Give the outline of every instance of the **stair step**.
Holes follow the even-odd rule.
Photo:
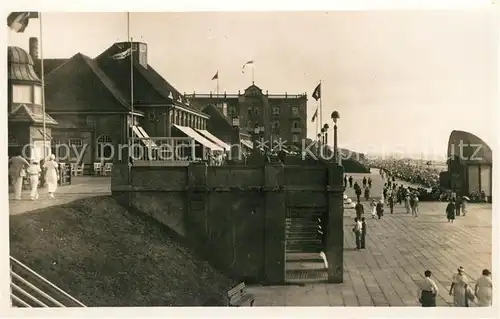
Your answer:
[[[317,262],[307,262],[302,261],[298,262],[286,262],[286,266],[285,267],[286,271],[311,271],[326,270],[327,268],[324,263],[323,261]]]
[[[320,254],[321,253],[287,253],[286,256],[286,261],[289,262],[296,262],[300,261],[309,262],[322,262],[323,260]]]

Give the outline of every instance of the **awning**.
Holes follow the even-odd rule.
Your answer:
[[[198,133],[193,129],[189,127],[177,125],[175,123],[174,126],[189,137],[193,138],[195,141],[212,150],[223,151],[223,148],[215,144]]]
[[[151,139],[150,138],[150,137],[147,133],[141,126],[137,126],[137,129],[143,134],[141,135],[145,137],[143,138],[150,139],[148,140],[147,140],[150,146],[151,145],[153,147],[157,147],[157,144]]]
[[[251,141],[243,139],[240,140],[241,144],[242,144],[248,148],[253,149],[253,143]]]
[[[142,127],[138,126],[132,126],[133,133],[144,143],[146,147],[157,147],[157,146],[151,139],[147,139],[151,137],[149,137]]]
[[[220,146],[226,150],[230,150],[230,145],[229,145],[215,136],[213,134],[206,130],[196,129],[196,131],[197,131],[210,140]]]

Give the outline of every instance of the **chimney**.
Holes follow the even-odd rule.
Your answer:
[[[38,42],[38,38],[34,37],[30,37],[29,40],[29,53],[33,60],[35,60],[39,58],[38,55],[39,46]]]

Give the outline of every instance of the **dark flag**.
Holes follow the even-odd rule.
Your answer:
[[[213,76],[212,80],[214,80],[218,79],[218,70],[214,76]]]
[[[7,24],[11,29],[17,33],[21,33],[24,32],[31,18],[39,18],[39,13],[37,12],[11,12],[7,18]]]
[[[312,96],[316,101],[320,99],[321,97],[321,84],[322,83],[318,84],[313,93]]]

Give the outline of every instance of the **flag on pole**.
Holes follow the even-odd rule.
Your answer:
[[[312,96],[316,101],[320,99],[321,97],[321,84],[322,83],[318,84],[313,93]]]
[[[218,70],[214,76],[213,76],[212,80],[214,80],[218,79]]]
[[[247,62],[242,66],[242,73],[244,73],[245,66],[250,64],[254,64],[254,62],[255,61],[251,60]]]
[[[38,12],[11,12],[7,18],[7,24],[11,29],[17,33],[23,33],[28,25],[29,21],[29,19],[34,18],[36,19],[40,17]]]
[[[313,115],[312,119],[312,123],[313,121],[314,123],[318,115],[318,108],[317,108]]]
[[[129,48],[123,51],[118,53],[111,56],[112,59],[119,60],[124,59],[130,55],[131,51],[131,49]]]

